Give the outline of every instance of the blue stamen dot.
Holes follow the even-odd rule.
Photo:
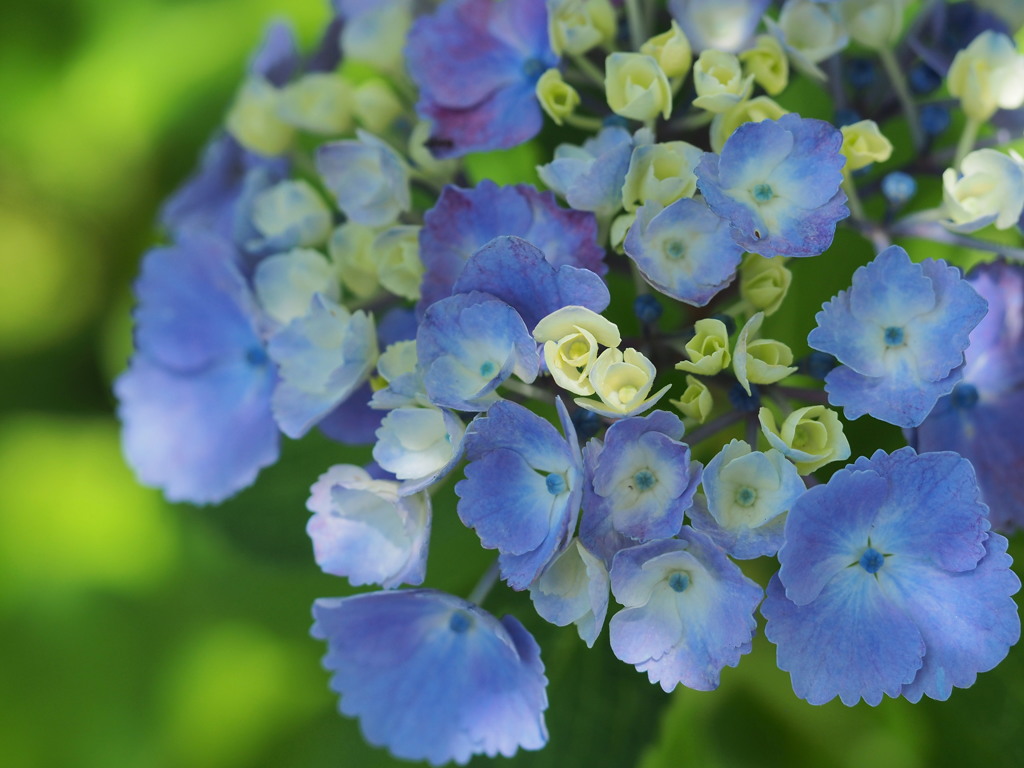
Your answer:
[[[979,393],[977,389],[974,385],[967,382],[960,382],[954,388],[951,394],[952,402],[955,408],[967,410],[973,408],[977,403],[979,399]]]
[[[657,483],[657,478],[653,473],[646,469],[638,472],[634,475],[633,479],[637,490],[642,491],[648,490]]]
[[[668,581],[669,586],[677,593],[682,593],[688,588],[690,581],[688,574],[681,572],[676,572],[671,575]]]
[[[775,196],[771,186],[765,183],[759,183],[753,187],[752,192],[754,198],[759,202],[766,202],[770,200]]]
[[[268,361],[268,356],[265,349],[260,346],[256,346],[249,348],[246,352],[246,360],[249,365],[256,367],[265,365]]]
[[[472,625],[472,619],[468,614],[463,611],[457,611],[450,616],[449,627],[451,631],[461,634],[468,630]]]
[[[480,375],[485,378],[489,378],[493,376],[496,370],[496,365],[492,362],[489,361],[482,364],[480,368]]]
[[[540,77],[547,68],[541,60],[536,58],[530,58],[523,63],[522,69],[523,73],[526,77],[531,79]]]
[[[563,476],[558,474],[553,473],[546,476],[545,480],[547,489],[550,494],[556,496],[564,492],[567,488],[567,484]]]
[[[866,571],[871,574],[876,573],[884,564],[884,556],[874,548],[869,547],[862,555],[859,561],[860,566]]]
[[[744,486],[736,493],[735,500],[740,506],[747,507],[751,506],[756,501],[757,495],[756,491],[750,487]]]
[[[902,345],[904,342],[904,331],[902,327],[890,326],[884,330],[884,339],[887,346],[893,347]]]

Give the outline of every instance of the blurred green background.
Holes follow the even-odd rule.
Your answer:
[[[130,286],[140,255],[157,237],[152,226],[160,200],[192,170],[203,142],[218,123],[267,20],[286,14],[309,45],[327,16],[325,0],[40,0],[4,5],[0,34],[0,381],[0,764],[8,768],[144,768],[369,767],[397,765],[384,752],[364,745],[355,723],[338,716],[319,660],[324,649],[307,635],[313,598],[343,593],[343,582],[319,573],[304,532],[306,491],[314,478],[332,463],[364,459],[317,438],[286,445],[282,462],[264,473],[257,486],[217,509],[165,504],[158,493],[137,486],[121,457],[109,383],[125,363],[129,342]],[[810,707],[795,698],[762,637],[739,669],[725,671],[722,689],[710,695],[681,690],[669,696],[611,656],[605,635],[589,653],[570,630],[544,626],[518,596],[497,589],[487,606],[496,613],[514,609],[541,642],[551,681],[550,747],[503,762],[519,766],[599,766],[656,768],[738,766],[1024,766],[1024,652],[1016,648],[1002,667],[947,703],[888,701],[878,708]],[[454,518],[450,487],[437,501],[431,584],[465,595],[489,559]]]

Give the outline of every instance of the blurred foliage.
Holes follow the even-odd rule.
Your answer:
[[[308,637],[312,599],[346,592],[344,583],[317,570],[304,531],[307,487],[328,465],[367,458],[317,436],[284,446],[282,462],[263,473],[258,484],[217,509],[169,505],[155,492],[140,488],[121,461],[110,384],[130,349],[130,283],[140,255],[155,239],[153,224],[160,201],[192,170],[203,143],[217,124],[267,20],[286,15],[309,45],[328,14],[325,0],[40,0],[4,4],[0,33],[0,88],[6,100],[0,127],[0,541],[0,762],[10,768],[316,768],[383,768],[402,764],[363,742],[355,722],[339,717],[319,660],[324,648]],[[794,698],[763,637],[737,670],[725,670],[722,691],[710,694],[681,690],[669,696],[611,656],[606,633],[589,652],[571,630],[549,627],[534,615],[525,596],[497,589],[487,605],[494,612],[516,611],[541,643],[550,681],[550,747],[503,762],[515,766],[598,766],[656,768],[739,766],[915,766],[1023,765],[1024,654],[1016,648],[1000,669],[946,703],[810,707]],[[436,496],[430,584],[465,595],[491,559],[456,519],[451,483]],[[771,317],[768,333],[803,339],[819,302],[841,288],[871,252],[854,235],[841,232],[836,246],[856,255],[838,267],[811,259],[793,265],[800,312]],[[534,178],[539,143],[517,149],[515,168],[481,155],[470,172],[509,181]],[[830,106],[818,98],[813,108],[826,117]],[[812,94],[792,92],[802,105]]]

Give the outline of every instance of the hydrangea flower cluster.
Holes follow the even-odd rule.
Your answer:
[[[332,21],[316,53],[304,59],[285,25],[271,28],[198,170],[164,206],[167,243],[146,254],[136,286],[135,353],[116,385],[126,458],[141,480],[175,500],[215,504],[248,486],[278,457],[280,435],[299,440],[315,428],[337,442],[366,446],[365,464],[316,468],[306,502],[315,563],[366,592],[315,601],[313,626],[343,714],[357,718],[367,740],[399,757],[439,764],[544,747],[547,682],[541,648],[527,627],[571,626],[589,648],[607,631],[611,653],[662,687],[710,690],[750,651],[760,619],[797,696],[810,702],[945,699],[1000,662],[1021,632],[1005,531],[1024,525],[1023,465],[1024,250],[979,236],[989,225],[1019,239],[1024,198],[1024,160],[993,145],[974,150],[988,123],[1024,106],[1024,59],[993,12],[953,19],[939,2],[906,27],[902,0],[787,0],[774,10],[766,0],[439,0],[334,0]],[[430,551],[433,492],[454,483],[457,517],[495,558],[468,596],[438,591]],[[903,428],[908,446],[889,451],[847,438],[844,423],[864,416]],[[798,77],[836,99],[832,121],[804,116],[793,98],[775,102]],[[481,606],[497,584],[528,594],[537,615],[495,617]],[[1004,255],[965,274],[921,243],[930,241]],[[930,96],[943,84],[967,116],[960,140],[949,142],[947,100]],[[745,574],[743,560],[777,557],[777,573],[762,585]],[[501,177],[539,178],[548,189],[485,179],[486,162],[504,162]],[[806,305],[826,272],[848,287]],[[930,184],[940,207],[920,206],[915,190]]]

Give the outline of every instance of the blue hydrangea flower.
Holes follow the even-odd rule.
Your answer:
[[[837,222],[849,215],[845,194],[840,188],[845,160],[840,153],[842,133],[828,123],[790,113],[778,119],[743,124],[727,139],[720,156],[707,153],[697,167],[698,186],[713,211],[730,222],[735,241],[747,251],[770,257],[778,255],[797,257],[817,256],[831,245]]]
[[[739,664],[740,657],[750,651],[756,622],[753,615],[763,596],[762,589],[748,578],[703,534],[684,527],[677,539],[658,540],[620,551],[615,557],[611,571],[611,584],[614,598],[625,607],[611,618],[609,629],[612,649],[616,657],[646,673],[652,683],[659,683],[667,693],[680,684],[696,690],[712,690],[718,687],[722,668]]]
[[[608,608],[610,584],[608,572],[602,561],[587,550],[575,537],[564,550],[556,556],[530,587],[530,596],[538,615],[557,626],[576,625],[580,637],[591,649],[599,635],[604,623]]]
[[[513,373],[524,382],[532,382],[539,372],[540,360],[537,346],[519,314],[507,304],[484,293],[472,292],[452,296],[431,306],[423,317],[416,339],[418,361],[426,393],[434,405],[466,411],[484,411],[498,399],[497,387]]]
[[[436,158],[448,158],[472,152],[514,147],[537,135],[543,123],[543,113],[534,93],[536,82],[545,71],[559,63],[548,41],[548,18],[545,0],[521,0],[513,4],[491,0],[444,0],[435,12],[419,17],[409,32],[406,50],[407,70],[419,89],[418,113],[434,125],[429,145]]]
[[[568,210],[559,206],[551,192],[542,193],[527,185],[501,187],[486,179],[472,189],[446,186],[432,209],[425,214],[420,236],[420,253],[425,269],[417,311],[421,314],[431,304],[450,295],[454,285],[468,259],[483,246],[498,236],[511,235],[523,238],[541,250],[548,262],[557,267],[564,265],[586,268],[602,276],[608,269],[603,261],[605,252],[597,243],[597,224],[593,213]]]
[[[515,618],[507,616],[499,620],[469,602],[437,591],[424,589],[368,593],[345,598],[321,598],[314,602],[312,635],[328,643],[323,666],[332,671],[331,688],[340,694],[340,713],[358,718],[367,742],[388,748],[396,757],[439,765],[453,760],[462,765],[474,754],[512,756],[519,748],[540,749],[548,739],[543,714],[547,707],[546,678],[537,643]]]
[[[704,201],[684,197],[663,208],[658,202],[647,202],[637,212],[637,216],[623,243],[624,250],[637,266],[646,281],[663,293],[693,306],[704,306],[733,280],[742,257],[743,250],[734,242],[728,222],[712,212]]]
[[[606,309],[610,301],[609,290],[603,279],[592,271],[564,264],[556,267],[547,262],[542,251],[527,241],[513,236],[503,236],[490,241],[468,260],[453,288],[455,294],[480,291],[498,298],[516,310],[531,331],[541,319],[566,306],[582,306],[599,313]]]
[[[284,157],[268,157],[246,150],[229,134],[223,133],[215,137],[204,150],[199,170],[181,185],[164,204],[161,213],[161,222],[173,236],[180,237],[187,232],[204,232],[231,240],[238,229],[238,222],[245,214],[240,205],[247,180],[254,174],[272,184],[287,177],[290,170],[290,161]]]
[[[319,293],[313,296],[308,314],[293,320],[269,339],[268,350],[279,371],[279,381],[273,395],[273,411],[282,432],[295,439],[302,436],[354,392],[366,381],[377,360],[378,348],[373,318],[362,311],[352,313]]]
[[[867,413],[878,419],[907,428],[920,424],[941,396],[949,393],[962,376],[963,352],[969,342],[969,333],[985,315],[987,303],[959,275],[959,271],[940,260],[927,260],[915,265],[900,246],[889,246],[870,263],[854,272],[851,289],[839,293],[816,314],[817,327],[807,336],[810,347],[834,355],[843,365],[832,370],[825,379],[830,404],[843,406],[846,417],[853,420]]]
[[[320,476],[311,489],[307,507],[312,514],[305,529],[313,542],[315,560],[325,573],[347,577],[353,586],[376,584],[386,588],[398,587],[401,583],[420,585],[425,577],[431,515],[430,497],[426,494],[400,495],[399,482],[372,478],[363,468],[350,465],[336,465]]]
[[[340,300],[340,285],[336,267],[320,251],[302,248],[266,257],[257,264],[252,280],[253,288],[260,305],[272,323],[285,324],[308,313],[313,296],[318,293],[336,302]]]
[[[753,451],[745,441],[733,439],[713,458],[704,470],[702,479],[707,505],[696,504],[687,512],[693,527],[708,535],[714,543],[739,560],[775,554],[784,541],[785,514],[806,489],[795,466],[778,451],[770,448],[767,452]]]
[[[746,48],[771,0],[669,0],[669,10],[696,52],[711,49],[734,53]]]
[[[796,695],[818,705],[838,696],[848,706],[862,699],[874,706],[886,695],[917,701],[923,696],[945,701],[953,687],[972,686],[977,674],[995,667],[1019,637],[1020,623],[1012,596],[1021,584],[1011,570],[1004,537],[988,532],[987,508],[980,501],[971,463],[951,452],[917,454],[909,447],[888,455],[881,450],[834,474],[827,484],[813,487],[794,504],[786,524],[786,542],[779,553],[780,571],[771,581],[762,611],[767,620],[766,635],[777,647],[778,666],[790,673]]]
[[[999,261],[976,267],[966,279],[988,303],[988,313],[970,334],[970,345],[965,352],[963,378],[950,394],[941,398],[910,440],[921,451],[953,450],[970,460],[977,474],[983,501],[990,507],[990,519],[994,528],[1005,531],[1024,526],[1024,443],[1021,438],[1024,428],[1021,417],[1024,412],[1024,267]]]
[[[128,370],[115,382],[126,458],[144,484],[161,488],[169,500],[202,503],[219,502],[252,483],[260,469],[278,460],[279,434],[270,407],[275,378],[259,332],[260,311],[235,263],[237,254],[224,240],[196,234],[184,235],[180,244],[147,253],[135,289],[138,302],[135,312],[135,352]]]
[[[555,150],[552,162],[538,167],[539,176],[546,185],[564,198],[573,209],[593,212],[602,217],[609,217],[622,207],[622,187],[628,170],[633,149],[633,137],[626,129],[616,126],[604,127],[597,136],[586,140],[582,145],[560,144]]]
[[[393,223],[402,212],[409,210],[411,201],[407,167],[399,154],[385,142],[362,130],[357,132],[358,140],[342,140],[321,145],[316,151],[316,167],[326,187],[333,195],[341,211],[352,221],[366,226],[381,227]]]
[[[461,459],[465,426],[455,413],[446,409],[427,407],[399,407],[388,412],[376,433],[377,441],[373,450],[373,457],[380,466],[404,482],[400,492],[404,495],[424,489],[446,476]]]
[[[549,422],[522,406],[504,400],[495,403],[484,417],[476,419],[469,427],[464,439],[466,456],[469,462],[465,469],[465,478],[454,488],[459,497],[458,514],[465,525],[475,529],[484,548],[498,550],[501,575],[514,590],[526,589],[569,541],[576,526],[583,486],[582,458],[573,425],[560,400],[555,401],[565,438]]]
[[[587,482],[595,492],[593,497],[588,496],[584,514],[589,518],[582,535],[586,544],[592,532],[603,527],[601,519],[608,518],[607,526],[631,540],[630,544],[674,536],[682,525],[684,512],[691,504],[701,477],[701,464],[691,461],[689,446],[682,441],[684,426],[678,417],[666,411],[655,411],[647,416],[621,419],[608,427],[603,445],[592,467],[588,467]]]

